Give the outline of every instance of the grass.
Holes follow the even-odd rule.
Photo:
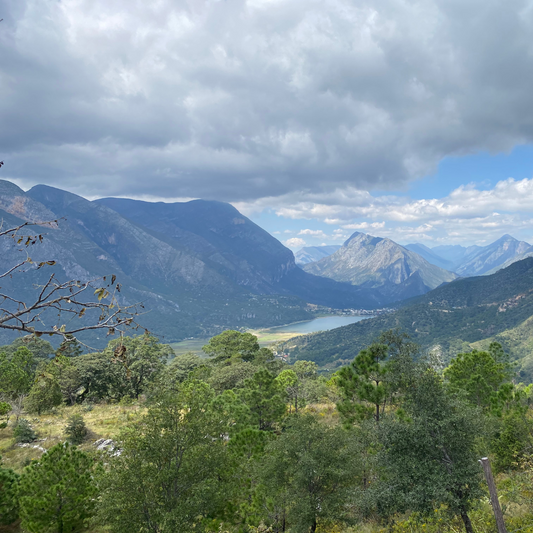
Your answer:
[[[39,459],[43,452],[38,447],[44,448],[46,450],[59,443],[65,441],[64,429],[67,424],[68,418],[74,414],[82,414],[89,432],[87,439],[79,448],[85,451],[95,451],[94,442],[100,438],[111,439],[116,437],[124,426],[139,418],[144,411],[144,407],[137,405],[128,405],[117,404],[113,405],[95,405],[91,411],[86,411],[82,406],[60,407],[53,413],[40,416],[24,416],[31,423],[38,436],[38,440],[24,447],[16,444],[14,437],[11,423],[6,429],[0,429],[0,453],[5,466],[19,472],[33,459]]]
[[[261,347],[272,347],[279,342],[283,342],[301,334],[293,332],[276,332],[275,329],[265,329],[261,330],[248,330],[248,332],[256,336]],[[204,339],[190,339],[175,343],[171,343],[170,345],[176,354],[176,356],[182,355],[189,352],[192,352],[200,356],[205,356],[205,355],[201,348],[209,342],[209,338]]]

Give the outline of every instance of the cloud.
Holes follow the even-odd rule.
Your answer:
[[[377,222],[373,223],[363,222],[362,223],[354,224],[348,224],[341,226],[345,229],[356,230],[361,230],[380,229],[385,227],[385,222]]]
[[[318,2],[313,0],[244,0],[219,2],[211,0],[161,0],[155,3],[120,0],[4,0],[0,38],[0,144],[6,165],[3,176],[27,187],[42,181],[90,197],[111,195],[158,198],[197,197],[246,202],[287,196],[336,194],[364,200],[363,190],[399,188],[411,180],[431,173],[444,156],[469,154],[479,150],[506,151],[518,144],[533,141],[533,115],[523,111],[533,108],[533,56],[530,52],[533,12],[526,0],[481,2],[371,0]],[[426,213],[444,209],[436,202],[405,204],[399,202],[395,220],[416,221]],[[310,217],[325,217],[330,205],[344,205],[347,211],[326,216],[331,223],[349,219],[354,205],[310,202],[314,209],[297,207],[292,215],[305,210]],[[474,207],[455,205],[459,217]],[[283,216],[291,216],[290,206]]]
[[[320,230],[303,229],[298,232],[298,235],[304,235],[311,236],[317,238],[326,238],[326,234],[321,230]]]
[[[292,249],[298,249],[303,247],[306,245],[306,241],[300,238],[295,237],[287,240],[283,242],[284,245]]]

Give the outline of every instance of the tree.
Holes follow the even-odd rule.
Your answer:
[[[63,395],[56,377],[46,372],[41,374],[31,389],[29,394],[24,403],[25,408],[31,413],[37,413],[38,415],[60,405],[63,400]]]
[[[170,363],[166,372],[168,377],[172,382],[181,383],[187,379],[190,373],[196,368],[204,364],[204,360],[193,352],[188,352],[186,353],[175,357]]]
[[[348,519],[347,512],[354,486],[360,476],[360,466],[358,462],[358,455],[348,432],[337,426],[333,427],[322,424],[310,415],[290,417],[280,437],[267,444],[263,458],[260,477],[263,487],[264,507],[270,510],[270,515],[267,519],[277,531],[289,530],[296,533],[315,533],[318,523],[344,521]]]
[[[26,395],[29,391],[33,383],[35,370],[35,358],[28,348],[24,347],[19,347],[9,359],[5,352],[0,354],[0,393],[9,399],[13,400],[22,395]]]
[[[207,381],[217,392],[222,392],[226,390],[242,388],[245,384],[247,380],[253,376],[257,370],[256,366],[249,362],[237,362],[231,365],[214,367]]]
[[[34,356],[35,364],[37,364],[42,360],[47,360],[55,356],[55,350],[49,342],[33,335],[27,335],[29,336],[20,337],[14,340],[11,344],[0,347],[0,352],[4,352],[8,355],[8,359],[19,348],[23,347],[28,349]]]
[[[72,335],[65,335],[64,338],[59,347],[56,351],[56,355],[60,355],[66,357],[71,358],[80,356],[83,352],[83,349],[79,341]]]
[[[243,333],[233,330],[228,330],[210,339],[209,343],[205,345],[202,349],[208,356],[212,357],[215,364],[230,364],[235,362],[245,361],[252,362],[260,350],[257,337],[249,333]]]
[[[242,403],[247,407],[246,416],[248,425],[250,425],[264,431],[272,430],[275,423],[280,421],[286,410],[284,392],[281,385],[268,370],[262,369],[255,373],[253,377],[245,381],[244,387],[238,391],[238,396]]]
[[[25,419],[22,418],[17,421],[13,431],[13,436],[16,442],[21,443],[27,443],[35,441],[37,439],[37,435],[29,422]]]
[[[147,333],[142,335],[111,340],[103,353],[116,362],[121,367],[119,371],[120,381],[113,383],[121,396],[129,395],[133,398],[138,398],[157,377],[164,368],[168,358],[175,354],[169,345],[159,343],[158,339]]]
[[[18,484],[20,476],[10,469],[6,469],[2,467],[2,458],[0,455],[0,525],[8,525],[14,523],[18,518],[19,513],[18,494]]]
[[[391,418],[382,425],[380,439],[383,446],[380,459],[386,470],[382,483],[377,485],[375,497],[380,511],[385,515],[412,510],[428,516],[442,505],[446,506],[451,514],[461,516],[467,533],[474,533],[468,513],[474,503],[483,493],[481,486],[482,480],[478,462],[479,454],[476,447],[478,438],[483,432],[480,413],[446,391],[440,378],[433,370],[429,369],[419,377],[418,386],[413,388],[403,402],[404,415]]]
[[[122,393],[124,388],[124,376],[125,370],[123,365],[117,361],[107,353],[91,353],[79,356],[72,361],[73,365],[76,370],[79,381],[78,398],[80,402],[86,399],[93,400],[100,400],[110,398],[120,399]]]
[[[384,362],[388,356],[387,346],[383,344],[372,344],[369,348],[361,350],[349,367],[342,368],[338,373],[337,384],[342,394],[343,399],[337,406],[340,413],[348,422],[373,417],[378,424],[390,394],[390,388],[386,379],[389,369]]]
[[[6,428],[9,421],[9,414],[12,410],[12,405],[6,402],[0,401],[0,420],[5,417],[6,418],[5,422],[0,422],[0,429]]]
[[[115,275],[107,276],[87,281],[73,280],[60,281],[55,272],[45,277],[43,281],[35,285],[33,295],[25,301],[21,299],[15,286],[11,280],[25,274],[37,279],[42,279],[41,274],[42,270],[56,265],[56,258],[43,258],[37,261],[32,260],[28,252],[30,248],[38,254],[38,246],[45,239],[45,234],[40,232],[45,228],[57,229],[59,220],[17,223],[5,229],[0,224],[0,238],[12,239],[13,247],[10,251],[18,257],[0,276],[3,281],[0,291],[0,328],[21,333],[34,335],[38,337],[44,334],[66,338],[80,332],[101,329],[107,329],[109,333],[123,332],[125,327],[132,325],[138,313],[136,305],[122,306],[118,298],[121,288]],[[73,321],[72,318],[81,318],[87,314],[86,321]]]
[[[183,383],[178,391],[163,394],[150,409],[139,424],[124,431],[119,440],[121,454],[110,459],[111,467],[103,478],[100,487],[102,501],[100,511],[101,519],[117,533],[139,531],[164,532],[189,531],[204,518],[212,517],[221,503],[224,489],[218,476],[225,466],[226,448],[224,441],[224,425],[219,414],[211,408],[215,392],[205,383],[195,381]]]
[[[69,442],[74,445],[78,445],[82,443],[87,436],[88,432],[83,416],[79,414],[75,414],[68,419],[68,423],[65,429],[65,433]]]
[[[74,533],[83,531],[89,518],[93,515],[97,491],[94,481],[95,464],[87,455],[68,444],[68,443],[56,445],[43,455],[39,461],[33,463],[24,470],[20,480],[19,490],[20,512],[23,528],[31,533]]]
[[[451,361],[449,366],[445,369],[444,374],[452,390],[461,390],[465,392],[470,402],[485,409],[490,409],[501,386],[510,381],[512,374],[512,370],[507,357],[498,343],[491,343],[489,351],[480,351],[474,350],[468,353],[460,353]]]

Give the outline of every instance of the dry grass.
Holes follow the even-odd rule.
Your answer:
[[[75,414],[81,414],[85,421],[89,434],[86,440],[79,448],[86,451],[94,450],[93,442],[102,438],[111,439],[117,436],[122,427],[138,419],[145,410],[142,406],[136,404],[132,405],[117,405],[94,405],[93,409],[88,411],[82,406],[60,407],[54,413],[46,414],[39,416],[23,415],[31,423],[38,436],[38,440],[25,447],[16,444],[13,435],[13,428],[11,424],[8,428],[0,429],[0,452],[5,466],[19,472],[33,459],[39,459],[43,452],[35,446],[47,449],[65,440],[64,430],[69,417]]]

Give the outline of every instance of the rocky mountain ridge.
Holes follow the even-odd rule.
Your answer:
[[[422,294],[444,283],[452,281],[458,275],[431,264],[419,255],[399,245],[390,239],[371,236],[357,231],[346,241],[340,249],[331,255],[316,262],[307,264],[303,267],[307,272],[356,285],[380,290],[384,293],[390,292],[392,286],[398,293],[398,300]]]

